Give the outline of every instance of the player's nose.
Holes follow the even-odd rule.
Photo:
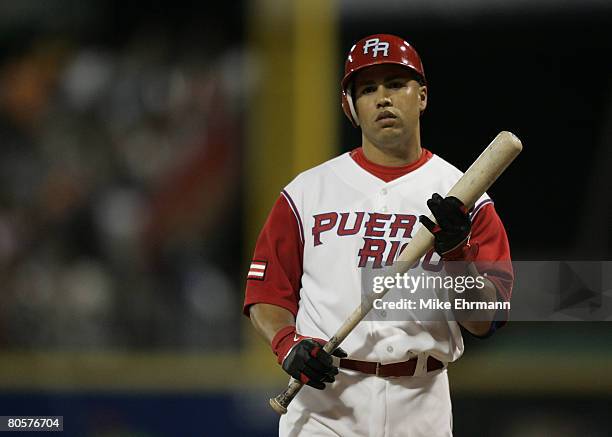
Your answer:
[[[390,98],[386,95],[381,94],[378,98],[377,101],[377,105],[376,103],[377,108],[383,108],[387,107],[392,106],[392,102]]]

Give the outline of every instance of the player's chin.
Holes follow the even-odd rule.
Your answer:
[[[401,138],[404,135],[404,131],[398,127],[387,127],[376,130],[376,137],[382,142],[395,142],[394,140]]]

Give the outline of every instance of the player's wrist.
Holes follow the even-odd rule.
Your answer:
[[[441,256],[444,263],[444,269],[448,275],[459,276],[472,275],[473,271],[470,267],[474,267],[474,262],[479,250],[479,243],[470,243],[468,239],[468,242]]]
[[[289,325],[280,329],[275,335],[272,340],[271,344],[271,348],[274,353],[278,358],[279,365],[283,363],[282,362],[285,357],[296,342],[295,340],[296,334],[296,330],[294,325]]]
[[[479,250],[479,244],[476,242],[470,242],[469,235],[465,239],[452,249],[445,252],[441,254],[441,258],[445,261],[460,261],[471,262],[475,260]]]

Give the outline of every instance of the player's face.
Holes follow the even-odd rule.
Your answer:
[[[412,72],[404,67],[392,64],[384,64],[366,68],[356,75],[353,92],[357,113],[363,134],[370,142],[379,147],[404,145],[410,142],[411,138],[418,134],[420,113],[424,110],[427,102],[427,91],[425,86],[421,86]]]

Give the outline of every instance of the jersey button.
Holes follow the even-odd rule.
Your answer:
[[[381,194],[383,195],[387,195],[388,192],[386,188],[384,188],[381,190]]]
[[[388,346],[386,350],[388,351],[386,352],[392,353],[393,351],[394,350],[392,346]]]
[[[386,206],[383,206],[381,209],[382,212],[387,212],[387,210],[388,210]]]

